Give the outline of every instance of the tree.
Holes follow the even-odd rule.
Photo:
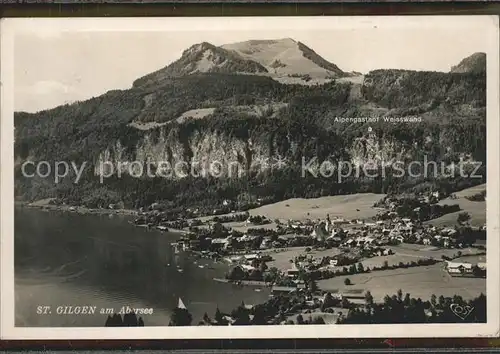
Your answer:
[[[486,277],[486,270],[481,269],[481,268],[476,265],[476,266],[473,267],[472,272],[475,277]]]
[[[245,279],[246,274],[244,270],[241,267],[237,266],[235,267],[233,267],[227,276],[228,279],[231,280],[236,281]]]
[[[334,301],[332,294],[329,292],[325,295],[323,303],[326,308],[329,307],[331,307],[333,305]]]
[[[255,269],[250,272],[249,277],[250,280],[261,281],[263,280],[263,276],[261,271],[259,269]]]
[[[347,277],[344,281],[344,284],[347,286],[352,285],[352,283],[350,279],[348,278]]]
[[[383,268],[382,266],[383,269],[388,269],[389,265],[388,266],[388,262],[386,259],[383,264]]]
[[[457,217],[457,221],[459,224],[463,224],[468,222],[471,218],[470,214],[466,212],[460,212]]]
[[[215,313],[215,316],[214,317],[217,322],[221,322],[223,318],[222,314],[217,306]]]
[[[370,291],[367,291],[365,294],[365,301],[367,306],[373,306],[374,300],[372,295]]]
[[[214,234],[218,237],[223,236],[226,230],[225,229],[223,225],[219,222],[215,222],[212,226],[212,230]]]
[[[308,287],[309,285],[309,289],[312,293],[316,293],[314,292],[318,291],[318,286],[316,281],[315,280],[311,280],[310,282],[309,280]]]
[[[203,321],[208,324],[212,322],[211,321],[207,313],[205,312],[203,317]]]
[[[115,327],[124,326],[123,320],[121,315],[120,315],[116,313],[112,316],[109,316],[109,314],[105,324],[106,327]]]
[[[432,306],[435,307],[436,307],[437,303],[437,298],[435,294],[432,294],[431,299],[430,301]]]
[[[325,324],[325,322],[323,318],[324,317],[318,316],[316,317],[312,320],[312,324]]]
[[[263,325],[267,324],[266,317],[267,310],[266,309],[266,305],[264,304],[257,304],[253,309],[253,316],[254,316],[251,322],[254,325]]]
[[[169,326],[190,326],[192,321],[192,316],[187,309],[183,308],[176,307],[173,311],[170,320]]]
[[[224,318],[218,307],[217,306],[215,313],[214,318],[217,325],[223,325],[227,324],[227,322]]]
[[[304,324],[304,320],[302,315],[300,314],[298,314],[296,318],[297,325],[298,324]]]
[[[392,300],[390,296],[389,295],[385,295],[384,298],[384,304],[385,306],[389,306],[392,302]]]
[[[249,311],[244,307],[243,302],[242,305],[241,305],[234,310],[232,311],[231,316],[234,320],[234,325],[249,325],[250,323]]]
[[[362,263],[358,263],[357,268],[358,273],[363,273],[364,271],[364,267]]]
[[[108,327],[112,326],[113,324],[113,319],[109,314],[105,323],[105,326]]]
[[[409,292],[408,294],[407,292],[403,301],[405,306],[410,306],[410,300],[411,302],[410,296]]]
[[[271,267],[264,275],[264,281],[273,283],[279,278],[281,273],[280,272],[277,267]]]
[[[440,295],[438,299],[438,303],[440,308],[443,308],[445,305],[445,299],[443,295]]]
[[[134,312],[130,312],[132,313],[126,313],[123,317],[123,325],[126,326],[136,326],[138,325],[138,321],[137,317]]]
[[[475,318],[475,321],[480,322],[486,322],[487,315],[486,306],[487,305],[486,301],[486,297],[482,292],[478,297],[469,302],[469,305],[473,308],[474,308],[473,314]]]

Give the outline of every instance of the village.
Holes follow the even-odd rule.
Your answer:
[[[195,259],[218,263],[227,270],[224,277],[213,277],[213,281],[249,287],[269,294],[269,300],[263,304],[244,304],[231,311],[217,309],[213,319],[206,315],[202,325],[267,324],[367,323],[399,320],[394,318],[384,320],[374,315],[375,308],[398,307],[398,313],[411,302],[422,316],[418,321],[452,321],[447,312],[451,302],[475,303],[485,301],[486,283],[486,226],[483,217],[486,197],[483,184],[455,194],[446,194],[437,192],[394,195],[361,194],[349,196],[325,197],[327,199],[287,201],[266,205],[266,201],[258,200],[253,209],[247,206],[243,209],[232,200],[221,200],[213,210],[194,208],[172,210],[158,202],[130,214],[135,216],[130,222],[135,226],[177,235],[177,240],[171,244],[176,254],[184,253],[191,256],[195,267],[213,269],[208,263],[203,265]],[[111,205],[97,210],[101,213],[120,213],[121,206]],[[366,315],[367,305],[373,315]],[[182,273],[183,269],[178,265],[177,271]]]
[[[228,270],[225,278],[213,281],[234,283],[239,286],[254,286],[257,292],[264,287],[270,290],[270,303],[287,300],[288,310],[267,318],[266,323],[287,323],[295,321],[306,323],[346,323],[355,309],[366,308],[366,302],[383,304],[391,294],[399,293],[403,287],[418,296],[419,301],[429,300],[437,296],[456,299],[457,293],[469,300],[485,292],[486,264],[486,225],[469,225],[466,213],[460,213],[454,226],[437,226],[425,221],[446,214],[446,210],[458,211],[456,205],[438,205],[439,193],[433,193],[426,196],[385,197],[373,205],[377,213],[369,219],[349,219],[327,215],[319,219],[288,220],[270,219],[264,215],[251,215],[248,211],[169,221],[161,218],[161,212],[153,210],[136,219],[136,223],[161,230],[183,230],[183,236],[173,244],[176,253],[189,252],[200,257],[227,264]],[[239,321],[227,314],[222,317],[219,312],[219,321],[228,324]],[[415,274],[430,280],[428,289],[423,288]],[[253,306],[246,305],[237,310],[251,315]],[[384,280],[384,285],[375,284],[385,277],[395,279],[394,285]],[[428,307],[425,312],[430,316],[438,316]],[[308,320],[296,319],[298,315],[312,318]],[[463,296],[460,290],[465,288],[470,288]],[[403,284],[396,282],[404,278]],[[223,201],[230,206],[231,201]]]

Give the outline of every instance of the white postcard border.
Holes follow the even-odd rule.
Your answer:
[[[1,268],[0,307],[0,339],[25,339],[229,339],[282,338],[365,338],[382,337],[389,338],[412,337],[493,337],[499,335],[500,321],[499,297],[500,287],[500,278],[497,272],[500,267],[500,220],[499,183],[500,170],[499,77],[499,22],[497,16],[402,16],[398,17],[378,16],[364,17],[253,17],[179,18],[89,18],[33,19],[2,19],[0,23],[1,75],[0,97],[1,111],[0,133],[1,145],[0,193],[1,197],[0,261]],[[61,31],[178,31],[236,30],[275,29],[313,30],[349,28],[374,28],[423,28],[431,26],[448,30],[470,26],[483,29],[491,42],[487,52],[487,224],[487,265],[488,269],[487,286],[487,324],[429,324],[351,325],[225,326],[155,327],[97,327],[75,328],[15,327],[14,295],[14,195],[13,191],[14,139],[13,116],[14,61],[13,50],[15,34],[24,31],[56,36]]]

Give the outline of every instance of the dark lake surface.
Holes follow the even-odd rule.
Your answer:
[[[129,224],[130,217],[112,215],[82,215],[64,212],[48,212],[31,209],[20,208],[15,211],[15,303],[16,326],[103,326],[108,315],[99,314],[100,309],[113,308],[117,313],[122,306],[153,309],[153,314],[142,316],[146,326],[168,326],[170,312],[181,298],[193,316],[193,325],[197,325],[206,311],[212,319],[217,306],[223,311],[231,311],[243,301],[248,305],[263,302],[269,297],[269,290],[264,288],[257,292],[255,287],[245,287],[215,282],[213,277],[223,277],[228,268],[227,264],[217,263],[204,259],[197,259],[187,254],[175,254],[171,245],[180,235],[146,230]],[[56,314],[58,306],[87,306],[98,306],[95,315]],[[37,315],[37,306],[51,306],[51,314]]]

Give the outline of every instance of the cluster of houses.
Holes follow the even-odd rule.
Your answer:
[[[401,201],[408,197],[412,198],[416,197],[414,200],[421,204],[432,204],[436,203],[440,200],[447,197],[445,194],[439,191],[432,191],[427,193],[418,193],[415,195],[399,195],[387,196],[377,203],[376,204],[376,208],[383,210],[388,210],[394,213],[401,204]]]
[[[396,215],[391,219],[383,220],[379,220],[375,222],[366,222],[359,220],[355,220],[348,222],[341,218],[341,224],[331,220],[328,215],[325,221],[318,221],[311,234],[311,236],[319,241],[323,241],[335,247],[359,247],[392,245],[402,243],[414,243],[437,246],[448,248],[460,248],[463,246],[456,242],[457,229],[453,227],[440,227],[416,223],[409,218],[401,218]],[[485,226],[481,226],[480,230],[485,230]],[[347,227],[342,227],[346,224],[350,225]]]
[[[362,258],[378,256],[386,256],[394,253],[390,248],[377,248],[374,252],[362,254],[358,252],[352,252],[329,256],[325,256],[318,258],[303,256],[293,260],[290,268],[285,271],[286,276],[294,280],[298,278],[301,270],[305,272],[310,272],[318,270],[336,270],[337,268],[355,264],[359,262]]]
[[[262,254],[259,252],[255,253],[229,256],[224,259],[232,264],[237,264],[247,271],[255,269],[256,268],[250,265],[256,261],[261,262],[267,262],[272,260],[271,256],[266,254]]]
[[[467,262],[459,262],[447,261],[445,269],[451,276],[479,276],[482,274],[486,275],[486,262],[480,262],[476,264],[471,263]]]
[[[288,223],[279,225],[276,231],[264,232],[255,234],[249,233],[238,233],[231,230],[227,232],[220,223],[213,223],[210,227],[211,235],[221,235],[217,237],[204,237],[202,246],[200,239],[196,237],[189,237],[179,241],[178,247],[183,250],[190,250],[232,253],[244,250],[262,251],[267,249],[300,246],[313,246],[317,245],[362,250],[366,252],[383,252],[379,255],[386,255],[384,246],[402,243],[412,243],[449,248],[460,248],[464,246],[457,242],[457,229],[453,227],[439,227],[415,222],[408,218],[402,218],[395,216],[391,219],[368,222],[357,220],[346,220],[342,218],[331,219],[328,214],[325,220],[312,221],[308,220],[303,222],[289,220]]]

